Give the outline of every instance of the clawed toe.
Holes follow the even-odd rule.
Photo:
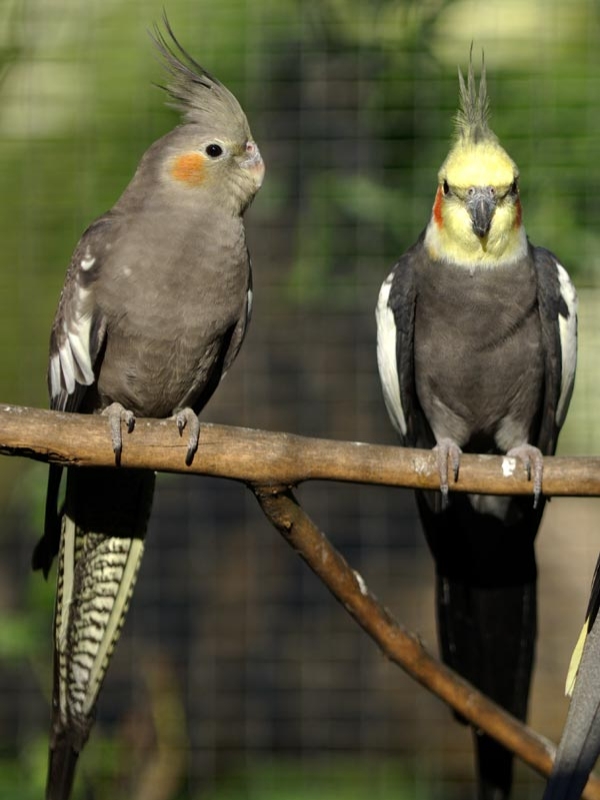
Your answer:
[[[543,468],[543,456],[539,448],[528,444],[524,444],[511,449],[507,452],[507,456],[520,459],[526,470],[528,480],[533,480],[534,507],[535,509],[538,505],[542,490]]]
[[[125,409],[123,405],[115,401],[101,412],[107,417],[110,425],[112,446],[117,466],[120,465],[123,441],[122,436],[121,424],[125,423],[128,434],[133,431],[135,424],[135,415],[131,410]]]
[[[189,432],[188,447],[186,454],[185,461],[186,465],[190,466],[193,460],[194,455],[198,447],[199,440],[200,426],[199,420],[193,409],[186,407],[175,414],[175,419],[180,435],[182,435],[185,428],[187,427]]]
[[[442,494],[442,508],[446,508],[448,504],[449,478],[448,461],[451,460],[453,479],[455,483],[458,479],[460,464],[460,457],[462,452],[459,446],[451,439],[444,438],[439,440],[433,450],[436,453],[437,459],[438,472],[440,480],[440,490]]]

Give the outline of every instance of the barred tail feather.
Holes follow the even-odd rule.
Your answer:
[[[69,661],[69,675],[71,712],[75,709],[86,716],[90,715],[96,702],[100,688],[126,616],[136,580],[144,548],[143,540],[106,537],[101,534],[86,534],[80,582],[80,595],[72,613]]]
[[[74,477],[70,471],[62,527],[58,566],[54,632],[55,649],[53,712],[46,800],[69,800],[77,758],[86,742],[93,724],[95,707],[105,675],[127,614],[144,550],[144,535],[152,501],[155,474],[146,472],[84,470]]]

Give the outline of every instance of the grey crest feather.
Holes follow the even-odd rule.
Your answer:
[[[460,106],[455,118],[456,130],[458,139],[475,144],[484,140],[498,141],[488,124],[490,114],[485,65],[483,50],[482,55],[481,75],[478,89],[475,81],[471,47],[466,83],[459,66],[458,70],[459,86],[459,98]]]
[[[216,116],[227,116],[234,124],[247,126],[246,117],[237,99],[223,84],[200,65],[182,46],[177,40],[165,13],[163,23],[166,33],[155,23],[153,31],[150,35],[161,56],[169,77],[167,86],[160,87],[167,91],[173,101],[169,104],[182,113],[186,122],[202,124]]]

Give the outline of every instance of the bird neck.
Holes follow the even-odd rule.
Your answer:
[[[492,229],[489,235],[481,238],[474,234],[471,228],[466,226],[447,224],[447,220],[441,221],[434,207],[434,211],[425,232],[424,245],[427,253],[432,260],[463,266],[470,269],[495,267],[506,264],[511,264],[526,256],[528,249],[527,235],[522,224],[513,225],[506,228]]]

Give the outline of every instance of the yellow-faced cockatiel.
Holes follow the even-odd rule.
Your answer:
[[[459,70],[460,98],[456,139],[438,174],[438,186],[430,221],[416,243],[402,256],[382,285],[377,308],[379,370],[387,410],[404,446],[436,449],[442,493],[417,492],[417,503],[424,531],[435,561],[437,614],[441,650],[444,661],[521,720],[526,714],[536,635],[536,567],[533,542],[545,507],[541,492],[542,454],[553,454],[572,394],[576,362],[576,293],[566,271],[549,251],[531,245],[523,228],[517,168],[488,125],[488,101],[484,66],[477,90],[471,62],[466,85]],[[456,480],[461,452],[504,454],[521,459],[532,473],[535,498],[448,494],[448,459]],[[509,796],[512,778],[512,756],[494,741],[476,731],[480,798],[497,800]]]
[[[250,263],[242,217],[263,181],[264,165],[243,111],[235,97],[182,49],[165,18],[167,38],[156,28],[155,42],[169,72],[168,91],[184,122],[150,146],[117,204],[86,230],[73,253],[51,333],[48,382],[53,410],[106,414],[118,463],[121,450],[121,422],[130,430],[136,417],[172,417],[180,430],[189,433],[188,464],[198,445],[198,416],[237,355],[250,317],[252,292]],[[54,554],[59,553],[54,632],[54,683],[47,800],[66,800],[70,795],[77,758],[90,733],[98,694],[125,617],[141,561],[154,487],[154,472],[123,469],[67,469],[65,502],[58,508],[61,467],[50,466],[45,532],[33,555],[33,565],[48,574]]]

